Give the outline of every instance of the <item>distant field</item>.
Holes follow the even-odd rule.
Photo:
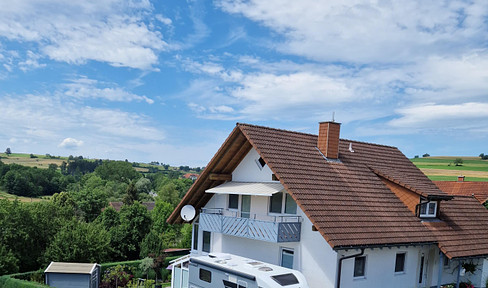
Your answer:
[[[465,181],[488,181],[488,160],[482,160],[478,157],[453,157],[444,156],[440,157],[430,157],[409,159],[432,180],[441,181],[456,181],[458,176],[462,175],[465,176]],[[463,164],[459,166],[454,165],[453,163],[456,158],[460,158],[463,160]]]
[[[44,155],[37,155],[33,154],[38,158],[30,158],[30,154],[13,153],[7,156],[5,153],[0,153],[1,161],[6,164],[10,164],[14,163],[25,166],[32,167],[44,168],[48,168],[49,164],[55,164],[60,166],[63,161],[67,161],[67,157],[61,157],[58,159],[53,159],[49,158]]]
[[[18,200],[22,202],[35,202],[46,201],[46,199],[36,198],[24,197],[20,197],[15,195],[9,194],[5,192],[0,190],[0,199],[7,199],[12,201],[17,199]]]

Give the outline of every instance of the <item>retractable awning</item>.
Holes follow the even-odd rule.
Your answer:
[[[277,182],[241,182],[231,181],[220,185],[204,191],[207,193],[224,194],[238,194],[242,195],[263,196],[270,196],[274,194],[284,190],[284,188],[281,183]]]

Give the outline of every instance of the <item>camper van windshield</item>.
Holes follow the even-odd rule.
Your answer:
[[[283,274],[279,275],[271,276],[271,278],[282,286],[286,286],[290,285],[297,284],[299,283],[298,279],[291,273],[287,273],[289,274]]]

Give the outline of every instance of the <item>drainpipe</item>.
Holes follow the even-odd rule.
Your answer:
[[[441,250],[440,253],[439,262],[438,275],[437,288],[441,288],[442,276],[444,261],[444,257],[445,257],[443,252]]]
[[[344,256],[339,259],[338,269],[337,280],[336,288],[340,288],[341,277],[342,267],[342,261],[348,259],[360,256],[362,256],[364,253],[365,248],[361,248],[361,252],[360,253],[347,256]]]
[[[458,260],[458,268],[457,277],[456,288],[459,288],[460,282],[460,277],[461,269],[462,265],[461,260]]]

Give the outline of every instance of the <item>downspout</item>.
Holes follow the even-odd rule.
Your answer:
[[[342,265],[342,261],[348,259],[360,256],[362,256],[364,253],[365,248],[361,248],[361,252],[360,253],[347,256],[344,256],[339,259],[338,269],[337,280],[336,288],[340,288],[341,277]]]
[[[460,279],[461,269],[462,265],[461,260],[458,260],[458,268],[457,277],[456,288],[459,288],[460,283]]]
[[[438,275],[437,288],[441,288],[442,276],[444,261],[444,257],[445,257],[443,252],[441,250],[440,253],[439,262]]]

